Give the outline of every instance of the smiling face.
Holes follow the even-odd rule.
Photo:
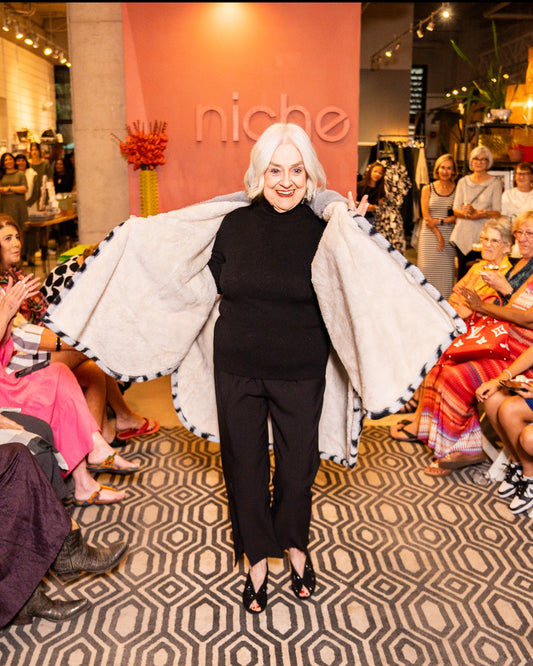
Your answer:
[[[4,167],[7,172],[11,172],[11,171],[15,170],[15,162],[12,156],[8,153],[6,153],[4,157]]]
[[[521,256],[526,259],[529,259],[533,257],[533,220],[526,220],[516,229],[514,233]]]
[[[307,177],[302,157],[298,149],[292,144],[281,144],[274,152],[269,165],[264,175],[264,188],[263,193],[266,199],[278,213],[284,213],[296,207],[305,197],[307,185]]]
[[[378,165],[376,165],[371,169],[370,176],[370,180],[375,184],[376,184],[382,179],[384,174],[384,170],[382,166]]]
[[[496,229],[488,228],[481,235],[482,251],[481,249],[482,258],[490,264],[496,265],[500,265],[504,258],[511,248],[509,244],[504,242],[502,239],[501,233]]]
[[[15,161],[16,163],[16,168],[21,171],[25,171],[26,169],[26,162],[24,158],[22,157],[17,157]]]
[[[20,256],[22,244],[18,230],[14,226],[8,225],[0,229],[0,264],[2,269],[7,269],[20,261]]]
[[[454,166],[452,160],[444,160],[439,166],[437,171],[438,173],[439,180],[448,181],[454,177],[455,173]]]

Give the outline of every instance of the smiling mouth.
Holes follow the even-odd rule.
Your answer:
[[[296,190],[293,190],[289,191],[276,191],[277,195],[283,197],[289,197],[294,195],[295,191]]]

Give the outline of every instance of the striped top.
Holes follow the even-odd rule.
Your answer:
[[[421,219],[417,255],[417,265],[431,284],[436,287],[445,300],[451,295],[453,286],[455,282],[455,258],[456,254],[454,246],[450,244],[449,240],[454,228],[454,224],[446,224],[438,227],[446,243],[443,251],[439,250],[436,236]],[[429,211],[431,218],[440,219],[448,218],[448,211],[453,205],[455,194],[455,189],[448,195],[440,195],[436,192],[434,183],[430,183]]]

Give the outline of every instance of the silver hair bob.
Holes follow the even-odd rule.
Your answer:
[[[493,164],[493,156],[490,150],[486,146],[480,145],[473,149],[469,157],[469,166],[470,170],[473,170],[472,162],[473,158],[487,158],[488,160],[486,170],[490,169]]]
[[[251,151],[250,163],[244,178],[244,184],[248,197],[253,200],[262,195],[264,188],[264,177],[276,149],[283,144],[293,144],[301,154],[307,178],[307,185],[305,199],[310,200],[319,192],[324,190],[326,186],[326,178],[325,173],[307,134],[299,125],[288,123],[276,123],[267,128],[259,138]]]
[[[489,229],[499,232],[502,241],[512,247],[514,240],[512,227],[509,216],[501,216],[496,218],[491,218],[486,221],[483,226],[482,233],[483,233]]]

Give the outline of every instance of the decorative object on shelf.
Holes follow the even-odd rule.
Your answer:
[[[493,46],[494,50],[493,59],[486,72],[481,72],[473,62],[452,39],[451,44],[457,55],[471,67],[473,74],[472,85],[470,89],[463,87],[465,94],[463,100],[467,111],[474,102],[480,102],[488,112],[485,118],[485,122],[508,122],[512,111],[508,108],[509,100],[509,91],[513,86],[515,93],[518,85],[511,86],[508,82],[510,76],[503,71],[499,56],[498,40],[495,22],[492,22]]]
[[[519,145],[515,143],[513,143],[510,147],[508,151],[509,161],[519,163],[522,159],[522,151]]]
[[[127,137],[123,142],[114,135],[111,135],[119,141],[121,153],[127,158],[128,165],[132,163],[134,170],[140,170],[140,191],[141,213],[143,217],[159,213],[158,187],[156,167],[165,163],[164,151],[168,142],[166,131],[167,123],[159,121],[149,124],[148,132],[145,132],[144,122],[136,121],[130,126],[126,124]]]

